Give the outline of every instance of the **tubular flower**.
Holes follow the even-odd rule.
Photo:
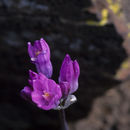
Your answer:
[[[30,87],[28,87],[26,86],[21,92],[22,96],[26,99],[28,96],[28,99],[31,99],[33,103],[34,102],[39,108],[46,110],[54,109],[59,105],[61,97],[62,97],[61,89],[59,85],[55,83],[56,82],[52,80],[47,78],[46,76],[41,73],[38,74],[31,71],[28,73],[30,74],[30,78],[29,81]],[[32,91],[28,91],[28,89],[30,90]]]
[[[44,39],[42,37],[40,40],[36,40],[34,43],[33,47],[29,41],[28,44],[28,52],[32,62],[33,63],[35,64],[37,69],[38,73],[42,73],[49,78],[52,76],[52,65],[50,59],[50,49],[48,45]]]
[[[75,92],[78,88],[78,79],[80,72],[80,70],[78,62],[75,60],[76,61],[72,61],[69,55],[67,54],[65,57],[60,70],[59,82],[62,92],[63,96],[65,97]]]

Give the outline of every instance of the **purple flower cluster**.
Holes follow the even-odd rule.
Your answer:
[[[75,99],[75,95],[70,95],[75,92],[78,88],[78,79],[80,72],[80,70],[79,65],[77,61],[72,61],[69,55],[67,54],[64,59],[60,70],[59,80],[59,84],[57,84],[54,80],[50,79],[52,75],[52,65],[50,59],[50,49],[48,45],[45,40],[41,38],[40,40],[35,41],[33,47],[29,41],[28,46],[28,52],[32,62],[36,66],[38,74],[30,70],[29,71],[29,81],[28,79],[29,85],[24,87],[25,88],[21,90],[21,95],[24,99],[34,103],[40,108],[45,110],[56,109],[63,109],[67,107],[73,103],[73,99]],[[64,104],[62,103],[65,102]]]

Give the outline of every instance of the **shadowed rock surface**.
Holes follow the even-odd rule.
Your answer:
[[[33,105],[21,99],[19,92],[27,84],[28,74],[28,69],[36,70],[34,66],[30,63],[29,58],[27,51],[27,42],[29,41],[33,42],[33,41],[42,37],[47,41],[51,48],[52,62],[54,69],[53,79],[57,81],[61,64],[64,57],[66,53],[69,53],[73,59],[77,59],[80,65],[81,71],[79,82],[79,89],[76,93],[77,99],[78,97],[78,102],[71,106],[67,111],[67,117],[68,121],[76,121],[80,119],[85,118],[88,114],[91,108],[92,103],[97,97],[101,96],[108,90],[116,85],[120,83],[120,81],[116,81],[113,77],[122,62],[127,56],[122,46],[123,39],[121,37],[116,31],[113,25],[109,25],[102,27],[91,27],[84,24],[78,24],[84,22],[88,19],[95,19],[96,21],[96,16],[88,12],[84,12],[83,9],[90,6],[90,0],[73,0],[64,2],[61,0],[53,1],[55,0],[43,1],[39,0],[32,2],[29,0],[2,0],[0,3],[0,60],[1,58],[0,67],[0,89],[1,87],[0,96],[0,130],[39,130],[44,129],[49,130],[53,128],[54,130],[59,128],[59,119],[57,111],[46,111],[40,110]]]

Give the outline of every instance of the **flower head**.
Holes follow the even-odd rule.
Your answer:
[[[25,88],[21,90],[21,96],[25,99],[31,102],[36,104],[39,108],[46,110],[54,109],[56,110],[65,109],[75,102],[76,102],[77,98],[73,95],[72,95],[78,88],[78,79],[80,72],[80,70],[79,65],[77,61],[72,61],[69,55],[67,54],[65,57],[60,70],[59,80],[59,84],[56,84],[56,82],[54,80],[50,79],[52,75],[52,65],[50,59],[50,49],[48,45],[44,39],[42,37],[40,40],[36,40],[32,46],[30,42],[28,42],[28,52],[32,62],[33,63],[36,65],[37,70],[38,74],[30,70],[29,71],[29,81],[28,79],[29,85],[24,87]]]
[[[54,80],[49,79],[44,75],[42,73],[38,74],[31,71],[28,73],[30,74],[30,78],[29,81],[30,87],[26,86],[21,92],[22,96],[26,99],[27,98],[32,100],[32,102],[33,102],[40,108],[46,110],[54,109],[59,105],[60,101],[62,95],[60,86],[53,81]],[[30,90],[32,91],[29,91]]]
[[[32,62],[33,63],[35,64],[38,72],[41,73],[42,73],[49,78],[52,76],[52,65],[50,59],[50,49],[48,45],[44,39],[42,38],[39,40],[37,40],[35,41],[33,47],[29,41],[28,44],[28,52]]]
[[[64,96],[68,96],[66,95],[71,94],[75,92],[78,88],[78,79],[80,72],[80,70],[78,62],[75,60],[76,61],[72,61],[69,55],[67,54],[65,57],[60,70],[59,83],[61,87],[62,91],[62,93]]]

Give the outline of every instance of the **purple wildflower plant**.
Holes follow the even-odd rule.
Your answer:
[[[50,49],[48,45],[45,41],[45,40],[41,38],[40,40],[35,41],[33,47],[29,41],[28,44],[28,52],[32,62],[33,63],[36,65],[37,70],[38,74],[30,70],[29,71],[29,78],[28,83],[29,81],[29,86],[25,86],[24,89],[21,90],[21,95],[24,99],[34,103],[40,108],[44,110],[48,110],[53,109],[58,110],[65,109],[75,102],[77,100],[75,96],[73,95],[72,95],[78,88],[78,80],[80,72],[80,70],[78,62],[76,60],[72,61],[69,55],[67,54],[64,59],[60,70],[59,80],[59,84],[57,84],[54,80],[50,79],[49,79],[52,75],[52,65],[50,59]]]
[[[44,39],[42,38],[39,40],[37,40],[35,41],[33,47],[29,41],[28,44],[28,52],[32,62],[33,63],[35,64],[37,69],[38,73],[42,73],[49,78],[52,76],[52,70],[53,72],[52,65],[50,59],[50,49],[48,45]]]

